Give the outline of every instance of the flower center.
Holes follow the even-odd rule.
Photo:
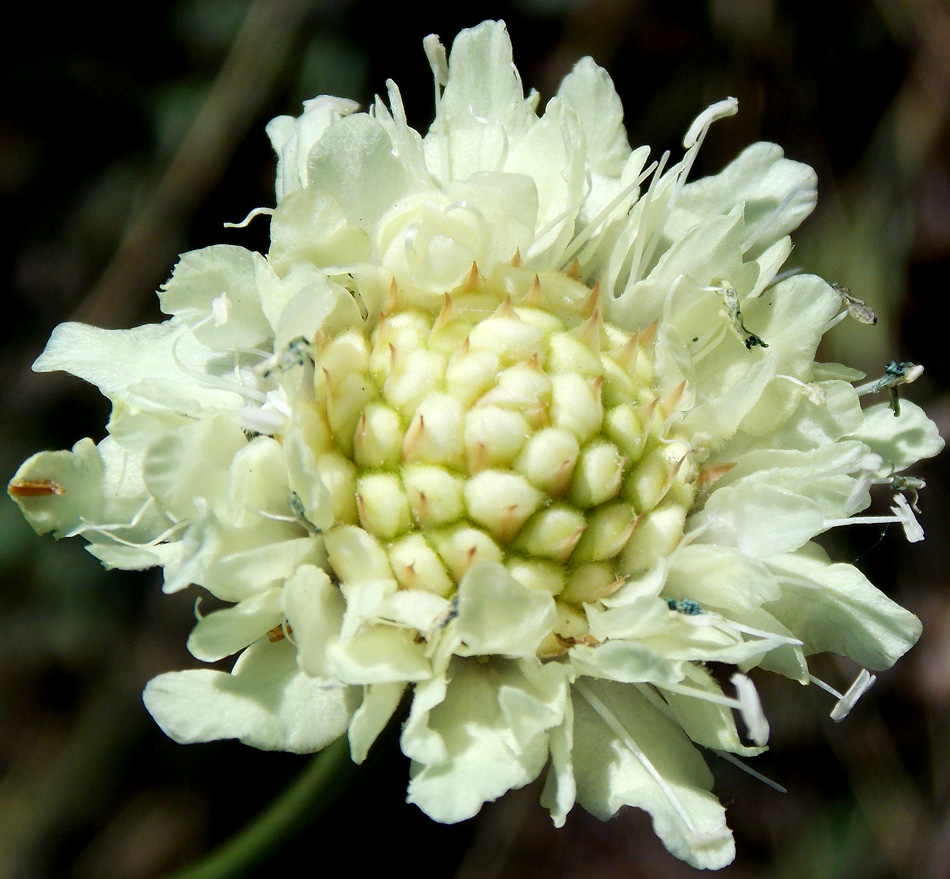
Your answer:
[[[366,564],[385,565],[402,588],[427,590],[451,599],[469,566],[483,560],[502,563],[517,582],[555,596],[559,620],[538,651],[546,659],[590,638],[583,604],[609,596],[630,574],[641,572],[677,545],[693,498],[696,469],[688,444],[671,433],[671,422],[684,388],[662,395],[654,388],[653,328],[631,334],[603,321],[597,291],[562,273],[537,274],[506,265],[484,278],[474,268],[467,286],[444,298],[440,312],[401,305],[396,285],[373,332],[352,329],[315,344],[315,412],[330,441],[318,457],[320,476],[331,495],[335,525],[326,536],[330,567],[344,581],[353,558],[354,541],[366,548]]]

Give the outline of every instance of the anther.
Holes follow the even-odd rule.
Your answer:
[[[911,383],[920,377],[924,371],[923,367],[908,361],[902,362],[892,361],[886,365],[883,376],[876,381],[867,383],[857,388],[856,393],[860,396],[870,393],[877,393],[884,390],[888,390],[890,394],[890,407],[895,417],[900,416],[900,407],[899,386]]]
[[[832,282],[831,287],[841,296],[843,303],[846,307],[848,315],[860,323],[867,325],[874,325],[878,322],[878,318],[875,312],[862,300],[854,296],[847,287]]]
[[[758,336],[748,330],[744,325],[742,318],[737,291],[730,284],[724,282],[716,289],[723,297],[723,307],[719,313],[726,323],[727,327],[740,339],[748,350],[757,347],[768,348],[768,344]]]
[[[28,480],[24,479],[12,480],[8,485],[8,493],[15,497],[27,497],[60,496],[66,492],[64,488],[51,480],[43,478],[44,479]]]

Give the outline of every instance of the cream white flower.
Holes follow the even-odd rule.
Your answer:
[[[459,821],[547,770],[543,799],[558,826],[575,803],[606,819],[626,804],[646,809],[668,849],[697,867],[718,868],[732,860],[734,845],[699,748],[742,757],[763,750],[769,730],[748,671],[759,666],[807,684],[809,654],[833,650],[874,671],[888,667],[917,640],[920,622],[876,590],[853,565],[832,562],[812,538],[845,522],[901,522],[911,540],[923,535],[903,494],[895,494],[894,516],[853,517],[870,504],[870,487],[915,492],[920,480],[895,475],[943,447],[934,426],[914,403],[860,405],[859,395],[890,391],[917,376],[914,364],[890,364],[884,379],[855,389],[858,372],[813,360],[821,337],[847,307],[838,288],[807,274],[778,279],[794,230],[816,203],[816,175],[769,143],[754,144],[714,178],[686,181],[709,125],[737,111],[733,98],[710,107],[688,130],[679,162],[629,147],[613,83],[589,58],[578,63],[539,117],[537,94],[524,95],[504,24],[487,22],[457,37],[448,63],[436,37],[425,42],[436,81],[437,117],[425,138],[408,126],[396,85],[365,114],[346,101],[323,96],[267,126],[279,158],[269,254],[223,245],[185,254],[159,296],[169,321],[120,332],[67,323],[57,328],[35,369],[68,371],[98,385],[114,404],[107,439],[31,457],[12,481],[10,491],[37,531],[86,537],[90,551],[111,568],[164,567],[167,592],[196,584],[232,606],[200,618],[187,644],[199,661],[240,654],[231,674],[202,669],[163,674],[146,687],[145,704],[165,731],[181,743],[233,737],[260,748],[313,752],[347,732],[354,758],[361,761],[408,691],[413,696],[401,743],[412,764],[409,798],[438,821]],[[838,720],[872,681],[866,672],[833,709]],[[738,667],[724,690],[705,667],[710,661]]]

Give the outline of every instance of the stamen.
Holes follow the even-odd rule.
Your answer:
[[[777,205],[770,215],[763,220],[752,233],[743,243],[740,248],[740,251],[744,256],[750,248],[767,232],[769,228],[788,206],[795,197],[801,191],[801,184],[788,193],[779,205]]]
[[[801,640],[748,626],[726,618],[722,617],[722,622],[726,623],[728,627],[745,634],[748,634],[761,639],[766,642],[772,642],[778,645],[786,645],[798,647],[804,646]]]
[[[296,648],[296,643],[292,636],[292,629],[286,618],[282,620],[280,625],[285,639]]]
[[[712,122],[735,115],[738,111],[738,100],[733,97],[729,97],[710,106],[694,120],[683,139],[683,148],[688,149],[700,145],[705,137]]]
[[[121,538],[113,532],[117,529],[126,529],[130,526],[118,524],[98,526],[85,522],[82,526],[66,536],[75,536],[89,532],[100,533],[121,545],[138,549],[142,549],[154,547],[162,543],[175,533],[183,529],[190,523],[186,521],[178,522],[148,542],[135,542]]]
[[[900,413],[900,401],[898,388],[902,385],[911,383],[921,376],[924,371],[923,367],[908,361],[903,362],[891,361],[885,368],[883,376],[876,381],[866,383],[855,389],[857,394],[861,396],[871,393],[877,393],[883,390],[890,390],[890,406],[896,418]]]
[[[907,492],[912,495],[912,499],[910,503],[911,509],[920,515],[921,511],[917,505],[919,497],[918,492],[926,487],[926,483],[923,479],[916,477],[899,475],[895,475],[887,479],[874,481],[878,483],[884,482],[885,483],[889,482],[892,491],[899,493]]]
[[[227,379],[200,372],[185,365],[178,356],[177,349],[187,330],[184,328],[173,341],[170,351],[173,361],[184,374],[196,381],[199,385],[209,388],[227,391],[260,403],[265,402],[265,394],[240,383],[236,384]]]
[[[277,391],[269,391],[266,396],[264,403],[258,407],[247,406],[240,412],[241,425],[243,429],[266,435],[275,435],[283,431],[291,414],[290,408]]]
[[[424,50],[433,76],[434,88],[435,123],[438,127],[440,137],[442,166],[442,180],[444,186],[450,181],[449,144],[446,129],[446,122],[441,109],[441,100],[442,90],[448,81],[448,67],[445,49],[437,35],[431,33],[423,41]]]
[[[658,162],[654,161],[651,165],[609,202],[574,238],[569,244],[561,258],[562,270],[580,250],[593,234],[608,218],[613,211],[650,176],[658,166]]]
[[[709,692],[698,688],[680,684],[664,684],[656,684],[659,689],[687,697],[701,700],[735,710],[741,710],[740,700],[732,698],[720,693]]]
[[[769,348],[768,344],[758,336],[750,332],[743,324],[737,291],[728,282],[723,281],[718,288],[714,288],[723,296],[724,304],[719,313],[724,320],[727,326],[745,346],[749,351],[754,347]]]
[[[244,219],[240,223],[226,222],[223,223],[224,228],[245,228],[254,219],[258,216],[265,215],[269,216],[275,214],[275,209],[271,208],[259,207],[250,211]]]
[[[886,525],[894,523],[900,524],[903,528],[908,542],[918,542],[924,540],[924,533],[906,499],[902,494],[897,494],[894,499],[894,504],[891,508],[893,515],[889,516],[857,516],[841,519],[830,519],[825,521],[824,525],[826,529],[848,525],[867,524],[881,524]]]
[[[211,314],[215,327],[220,327],[227,323],[230,315],[231,306],[231,302],[226,292],[222,292],[219,296],[213,299],[211,303]]]
[[[646,192],[637,203],[642,205],[637,224],[636,241],[627,285],[628,287],[641,280],[640,269],[646,260],[645,251],[650,243],[644,240],[644,225],[646,224],[647,236],[652,238],[655,230],[662,228],[663,224],[649,222],[647,215],[656,198],[658,187],[663,178],[663,173],[670,156],[669,150],[662,154]]]
[[[588,181],[587,187],[566,209],[556,216],[535,232],[534,239],[528,250],[525,260],[530,261],[537,251],[532,252],[535,245],[550,232],[565,220],[572,216],[576,216],[581,206],[583,205],[590,193],[590,182]],[[560,263],[567,262],[561,255]]]
[[[876,676],[870,674],[866,669],[862,669],[858,676],[846,692],[835,705],[830,715],[831,719],[835,722],[839,722],[846,717],[863,694],[867,692],[876,681]]]
[[[858,508],[859,502],[871,485],[886,481],[876,478],[876,474],[883,468],[883,460],[879,455],[872,453],[860,461],[860,466],[855,477],[855,484],[845,506],[847,510],[854,511]]]
[[[769,734],[769,725],[763,711],[757,691],[752,681],[745,675],[737,672],[730,677],[731,683],[735,686],[740,707],[740,712],[749,734],[756,745],[763,746],[767,743]]]
[[[763,288],[761,292],[767,291],[788,278],[798,275],[802,270],[802,266],[797,266],[785,270],[775,275],[769,283]]]
[[[904,529],[906,538],[910,542],[919,542],[923,540],[925,535],[912,510],[903,494],[897,494],[894,499],[894,505],[891,507]]]
[[[655,225],[655,230],[643,255],[641,264],[649,264],[660,238],[658,231],[665,226],[665,221],[671,214],[685,185],[709,128],[714,121],[737,114],[738,102],[735,98],[730,97],[711,106],[698,117],[689,128],[682,142],[687,151],[680,163],[671,172],[673,179],[673,190],[663,210],[663,215]]]
[[[293,523],[297,521],[295,516],[275,513],[259,508],[247,508],[247,511],[262,518],[274,521],[289,523]]]
[[[133,529],[139,525],[146,512],[154,503],[154,499],[150,495],[128,523],[117,523],[105,525],[93,525],[83,520],[85,523],[64,536],[68,537],[78,536],[89,531],[104,533],[113,531]],[[166,517],[171,518],[165,513]]]
[[[294,520],[300,524],[311,534],[316,536],[322,533],[321,529],[317,528],[307,517],[303,503],[300,497],[295,491],[290,491],[288,498],[288,504],[293,514]]]
[[[822,330],[822,335],[827,333],[845,319],[849,313],[847,310],[843,310],[825,324]]]
[[[716,749],[712,751],[723,759],[760,781],[777,791],[784,794],[788,792],[785,787],[757,771],[749,766],[737,757],[729,752]]]
[[[283,350],[275,353],[267,359],[256,365],[253,369],[254,374],[262,378],[268,378],[275,372],[285,372],[297,366],[302,366],[308,360],[315,360],[312,346],[305,337],[300,336],[291,340]]]
[[[716,348],[725,336],[728,331],[725,324],[719,324],[702,346],[699,351],[691,355],[694,365],[698,365],[703,360]]]
[[[832,282],[831,286],[841,297],[846,307],[846,313],[860,323],[867,325],[874,325],[879,321],[875,311],[862,300],[854,296],[847,287]]]
[[[842,694],[821,679],[812,674],[808,674],[809,681],[839,700],[843,698]]]
[[[825,406],[827,402],[827,397],[825,393],[822,389],[811,383],[806,383],[792,376],[779,373],[776,377],[790,382],[801,388],[804,394],[814,406]]]

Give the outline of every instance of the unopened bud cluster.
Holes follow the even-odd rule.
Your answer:
[[[561,273],[536,274],[508,266],[485,279],[474,270],[470,288],[445,297],[440,313],[405,306],[394,283],[386,308],[371,335],[354,328],[314,345],[316,415],[311,433],[322,482],[330,489],[335,525],[325,536],[330,564],[339,579],[395,579],[403,588],[427,590],[451,598],[466,570],[477,561],[502,562],[516,581],[556,596],[559,622],[538,650],[542,657],[556,656],[589,637],[582,605],[610,594],[629,574],[644,570],[678,543],[692,497],[695,472],[687,444],[666,435],[682,389],[661,399],[653,385],[652,331],[630,334],[602,321],[597,291]]]

